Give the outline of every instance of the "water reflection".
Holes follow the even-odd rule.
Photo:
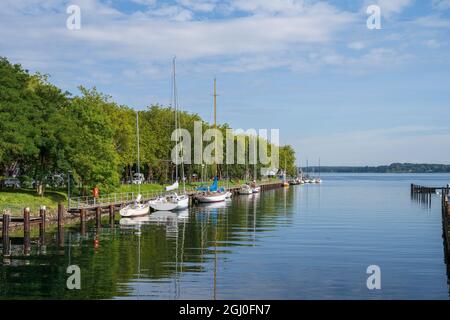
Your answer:
[[[13,251],[0,268],[0,298],[116,299],[193,299],[252,298],[256,299],[343,298],[374,298],[374,292],[368,292],[365,286],[367,265],[377,262],[384,268],[383,292],[376,293],[375,298],[410,298],[424,292],[427,296],[440,298],[448,296],[449,287],[444,282],[446,294],[442,295],[442,274],[445,278],[444,256],[440,239],[442,225],[434,204],[432,214],[423,215],[420,207],[411,206],[408,186],[385,180],[381,183],[373,178],[369,180],[328,180],[322,185],[299,186],[246,196],[238,196],[224,203],[200,205],[181,212],[158,212],[146,217],[122,219],[115,226],[96,229],[95,221],[87,221],[84,232],[80,232],[80,225],[66,228],[62,234],[51,232],[45,235],[45,251],[36,242],[32,242],[30,255],[26,256],[13,245]],[[70,264],[78,264],[82,273],[82,290],[66,290],[67,268]],[[62,246],[58,246],[58,240],[63,238]]]

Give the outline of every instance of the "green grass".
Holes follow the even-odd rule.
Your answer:
[[[67,201],[67,196],[63,192],[47,191],[43,197],[36,194],[35,190],[20,189],[18,190],[9,190],[0,192],[0,213],[6,209],[10,209],[12,214],[19,216],[22,214],[22,210],[26,207],[31,208],[31,215],[38,215],[39,210],[42,205],[46,206],[48,211],[56,211],[59,202],[63,202]]]

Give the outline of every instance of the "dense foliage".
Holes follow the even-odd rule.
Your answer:
[[[74,96],[61,90],[49,82],[47,77],[39,74],[32,75],[18,64],[11,64],[6,58],[0,58],[0,176],[6,177],[18,174],[23,181],[27,181],[42,195],[45,186],[60,183],[63,187],[69,170],[79,191],[85,193],[94,186],[98,186],[105,192],[111,191],[122,183],[130,181],[136,169],[136,112],[131,108],[114,103],[109,96],[104,95],[95,89],[79,88],[82,95]],[[141,144],[141,170],[148,181],[167,183],[173,181],[174,164],[170,162],[173,145],[171,134],[174,129],[174,110],[168,107],[154,105],[139,113],[139,121]],[[187,179],[197,176],[209,178],[216,174],[233,178],[253,178],[254,172],[259,170],[262,166],[258,164],[255,171],[252,166],[242,164],[238,165],[220,165],[216,171],[215,166],[187,165],[185,169]],[[290,146],[279,148],[281,170],[286,164],[289,174],[295,174],[295,152]],[[194,122],[203,120],[196,114],[181,112],[179,116],[182,128],[187,129],[194,137]],[[225,130],[230,127],[226,124],[219,127],[225,137]],[[212,128],[208,123],[203,122],[203,129]],[[274,146],[269,144],[269,152]],[[246,144],[248,150],[248,136]]]

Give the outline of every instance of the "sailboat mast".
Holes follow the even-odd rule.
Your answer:
[[[216,83],[216,79],[214,79],[214,128],[216,128],[217,124],[217,98]]]
[[[140,186],[140,178],[141,180],[140,173],[140,142],[139,123],[139,111],[137,111],[136,114],[136,123],[137,141],[137,170],[139,182],[138,185],[138,193],[140,194],[141,189]]]
[[[217,82],[215,78],[214,80],[214,129],[218,128],[217,127],[217,95],[216,84]],[[217,160],[216,156],[218,151],[217,150],[217,134],[215,137],[215,173],[218,178],[218,165],[216,161]]]
[[[256,183],[257,179],[257,156],[256,152],[257,152],[256,148],[257,140],[254,145],[254,179]]]
[[[175,118],[175,132],[176,144],[175,149],[176,153],[175,162],[175,181],[178,181],[178,155],[179,157],[178,150],[178,117],[177,113],[178,109],[177,95],[176,90],[177,90],[176,83],[176,57],[174,57],[173,60],[173,94],[172,101],[174,110]]]
[[[319,156],[319,179],[321,176],[321,160]]]

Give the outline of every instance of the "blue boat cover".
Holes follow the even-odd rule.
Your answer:
[[[218,191],[218,179],[216,176],[213,183],[209,188],[205,186],[201,186],[196,189],[197,191],[201,191],[205,192],[209,191],[214,192]],[[223,188],[220,189],[223,190]]]

